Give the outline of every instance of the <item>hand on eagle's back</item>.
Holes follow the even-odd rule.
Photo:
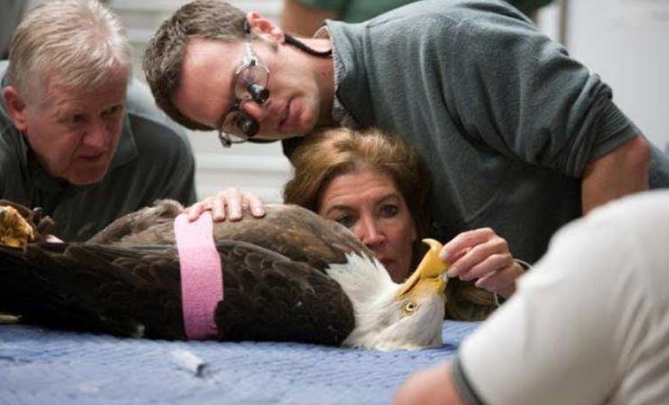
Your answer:
[[[264,203],[261,197],[253,193],[239,190],[238,188],[232,187],[225,189],[194,204],[186,209],[186,213],[190,221],[196,220],[204,211],[212,211],[212,218],[216,223],[227,219],[231,221],[237,221],[242,219],[244,210],[249,210],[255,218],[259,218],[265,216]]]

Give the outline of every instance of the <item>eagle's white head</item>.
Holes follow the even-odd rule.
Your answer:
[[[354,254],[348,255],[348,264],[331,266],[327,273],[340,284],[351,301],[355,312],[355,328],[342,344],[346,346],[383,350],[416,349],[442,345],[442,325],[444,317],[446,278],[444,272],[447,265],[437,258],[442,245],[432,240],[424,240],[432,247],[415,272],[402,284],[394,283],[381,263],[375,260],[371,261]]]

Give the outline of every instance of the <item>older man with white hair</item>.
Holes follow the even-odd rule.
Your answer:
[[[188,206],[195,201],[194,178],[194,159],[185,132],[156,109],[151,95],[144,86],[131,79],[131,60],[129,43],[118,17],[96,0],[63,0],[40,4],[28,13],[18,27],[10,45],[9,61],[0,62],[0,77],[2,81],[2,99],[0,103],[0,197],[31,207],[41,206],[56,222],[55,235],[68,240],[85,240],[120,216],[164,198],[173,198]]]

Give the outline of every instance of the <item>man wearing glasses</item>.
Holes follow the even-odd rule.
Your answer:
[[[251,30],[248,22],[244,20],[244,29],[246,36],[246,43],[244,55],[241,65],[235,70],[233,79],[234,97],[229,113],[225,115],[217,125],[219,131],[218,135],[223,147],[230,147],[232,143],[244,142],[245,138],[239,138],[232,134],[237,131],[247,137],[253,137],[259,131],[259,122],[242,110],[242,102],[253,102],[262,106],[269,98],[267,87],[269,80],[269,69],[261,63],[253,50],[250,39]]]
[[[225,145],[246,140],[273,140],[307,136],[316,127],[338,125],[357,127],[376,127],[404,138],[414,145],[430,167],[435,183],[431,206],[436,220],[434,236],[446,241],[462,230],[488,226],[505,237],[516,255],[535,261],[545,252],[550,236],[562,225],[605,202],[636,191],[669,185],[669,162],[641,136],[639,131],[613,103],[610,88],[567,54],[563,48],[538,32],[522,14],[500,1],[424,1],[408,5],[361,24],[328,21],[315,37],[296,39],[256,12],[247,14],[221,1],[196,1],[184,6],[162,25],[150,43],[143,61],[146,75],[159,106],[177,121],[192,129],[219,130]]]

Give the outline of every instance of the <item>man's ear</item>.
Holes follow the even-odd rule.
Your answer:
[[[12,86],[7,86],[2,89],[2,93],[9,117],[12,121],[17,129],[22,132],[25,132],[27,128],[27,105],[18,90]]]
[[[282,29],[266,18],[261,16],[258,12],[249,12],[246,17],[248,23],[254,33],[259,36],[276,42],[282,45],[285,41],[285,34]]]

